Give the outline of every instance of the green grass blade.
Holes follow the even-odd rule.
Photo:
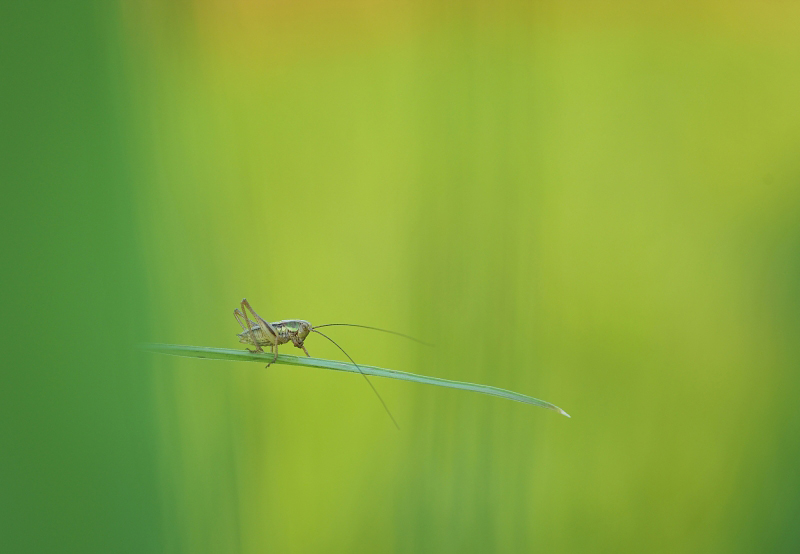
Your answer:
[[[487,385],[475,384],[419,375],[365,365],[358,363],[363,373],[372,376],[383,377],[470,391],[496,396],[552,410],[569,417],[562,409],[548,402],[515,392]],[[195,358],[265,363],[272,356],[242,350],[163,344],[147,344],[142,346],[143,350],[156,353]],[[356,373],[360,372],[352,363],[323,359],[279,354],[276,363],[280,364],[318,368]]]

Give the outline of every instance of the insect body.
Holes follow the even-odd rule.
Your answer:
[[[278,346],[291,342],[294,346],[303,350],[306,355],[311,357],[304,345],[304,341],[310,333],[314,332],[326,338],[342,351],[364,377],[379,399],[387,413],[399,430],[399,426],[379,393],[367,376],[349,355],[332,339],[318,330],[307,321],[303,320],[286,320],[270,323],[259,316],[252,308],[247,300],[243,299],[241,303],[241,309],[234,309],[234,316],[242,328],[242,332],[237,335],[242,343],[254,345],[255,349],[248,351],[264,353],[263,346],[269,346],[273,353],[273,359],[267,364],[267,368],[278,359]],[[378,330],[405,336],[394,332],[367,326],[351,325],[352,326]],[[326,324],[317,327],[337,325],[350,325],[348,324]],[[248,311],[252,314],[253,320],[248,315]]]
[[[302,320],[288,320],[272,323],[268,323],[255,312],[245,298],[241,304],[242,310],[234,309],[234,316],[242,327],[244,332],[238,334],[240,342],[253,345],[256,349],[251,352],[263,352],[262,346],[270,346],[275,356],[269,366],[277,360],[277,346],[292,342],[295,347],[300,348],[309,356],[310,356],[304,345],[304,340],[314,328],[309,322]],[[246,314],[248,309],[254,317],[255,321],[251,321]]]

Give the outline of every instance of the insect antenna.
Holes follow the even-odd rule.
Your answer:
[[[345,326],[361,328],[379,331],[399,336],[416,342],[426,346],[433,347],[433,345],[424,341],[408,335],[394,331],[370,326],[356,324],[342,323],[331,323],[315,326],[314,329],[331,326]]]
[[[332,343],[345,354],[345,355],[359,371],[368,383],[379,399],[387,413],[399,431],[400,427],[380,394],[367,376],[349,354],[331,338],[321,332],[317,331],[315,328],[311,330],[324,337]]]

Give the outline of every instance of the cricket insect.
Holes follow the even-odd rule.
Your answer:
[[[333,323],[314,326],[307,321],[295,319],[269,323],[258,315],[250,305],[246,298],[241,303],[241,309],[234,309],[234,316],[243,330],[238,336],[241,343],[253,345],[256,349],[247,351],[255,353],[264,353],[263,345],[271,348],[273,355],[272,360],[267,364],[267,368],[278,359],[278,346],[291,342],[294,346],[303,350],[306,355],[311,357],[303,342],[312,331],[322,336],[335,345],[350,361],[360,372],[377,396],[395,426],[399,429],[399,426],[385,402],[371,381],[349,354],[332,339],[317,329],[330,326],[349,326],[375,330],[397,335],[424,344],[424,342],[401,333],[369,326],[343,323]],[[249,311],[252,315],[252,319],[247,315]]]

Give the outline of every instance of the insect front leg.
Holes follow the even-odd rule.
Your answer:
[[[303,350],[307,357],[310,357],[310,355],[303,343],[299,343],[294,345]]]
[[[304,342],[295,337],[292,340],[293,345],[297,348],[299,348],[303,350],[306,355],[306,356],[310,357],[310,355],[304,345]]]

